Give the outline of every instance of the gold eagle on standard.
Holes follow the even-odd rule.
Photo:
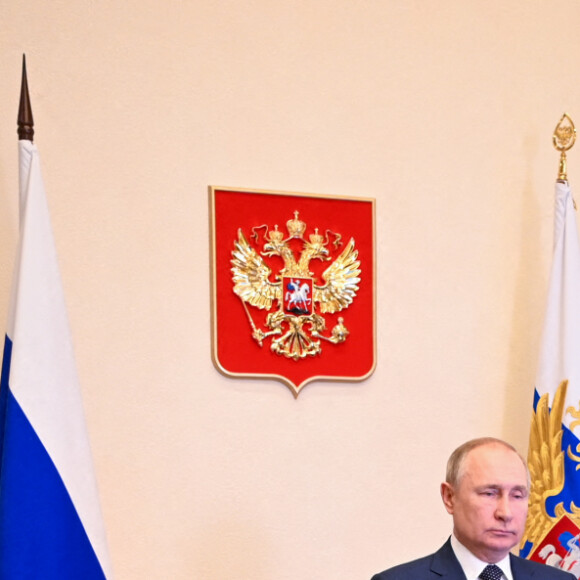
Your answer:
[[[530,555],[537,551],[534,558],[549,565],[573,572],[577,578],[580,573],[580,563],[577,558],[579,550],[578,541],[578,531],[580,524],[580,509],[572,502],[568,513],[564,507],[564,501],[555,506],[553,516],[547,513],[546,501],[562,492],[565,482],[565,452],[572,461],[578,462],[577,471],[580,467],[580,456],[576,455],[569,446],[566,451],[562,449],[563,428],[562,421],[565,411],[575,418],[570,426],[570,430],[580,423],[580,411],[571,406],[564,410],[568,381],[564,379],[556,391],[551,410],[549,404],[549,393],[542,394],[532,416],[528,457],[528,466],[530,474],[531,484],[528,515],[524,535],[521,541],[520,550],[528,543],[532,544]],[[550,531],[563,517],[565,521],[563,531],[567,526],[572,545],[568,541],[567,554],[563,559],[556,551],[556,547],[545,540]]]

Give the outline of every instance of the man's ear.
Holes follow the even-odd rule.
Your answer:
[[[449,514],[453,514],[454,510],[454,490],[450,483],[445,482],[441,484],[440,492],[443,502],[446,509]]]

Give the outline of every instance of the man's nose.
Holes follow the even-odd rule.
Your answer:
[[[510,498],[507,496],[499,496],[496,507],[496,517],[501,520],[505,520],[506,521],[512,519],[512,511],[510,503]]]

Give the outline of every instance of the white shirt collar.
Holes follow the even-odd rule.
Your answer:
[[[452,535],[451,538],[451,546],[462,568],[467,580],[478,580],[478,577],[488,563],[479,559],[474,555]],[[513,580],[509,554],[505,558],[495,564],[501,568],[505,580]]]

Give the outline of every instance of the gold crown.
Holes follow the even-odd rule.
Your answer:
[[[283,236],[282,232],[278,231],[278,225],[275,225],[275,229],[269,231],[268,236],[271,241],[280,242],[283,240]]]
[[[310,234],[309,239],[311,244],[323,244],[324,238],[323,236],[318,233],[318,228],[315,228],[315,232],[314,234]]]
[[[292,238],[302,238],[306,228],[306,223],[298,219],[299,212],[295,210],[294,215],[294,219],[288,220],[286,224],[287,225],[287,229],[289,233]]]

